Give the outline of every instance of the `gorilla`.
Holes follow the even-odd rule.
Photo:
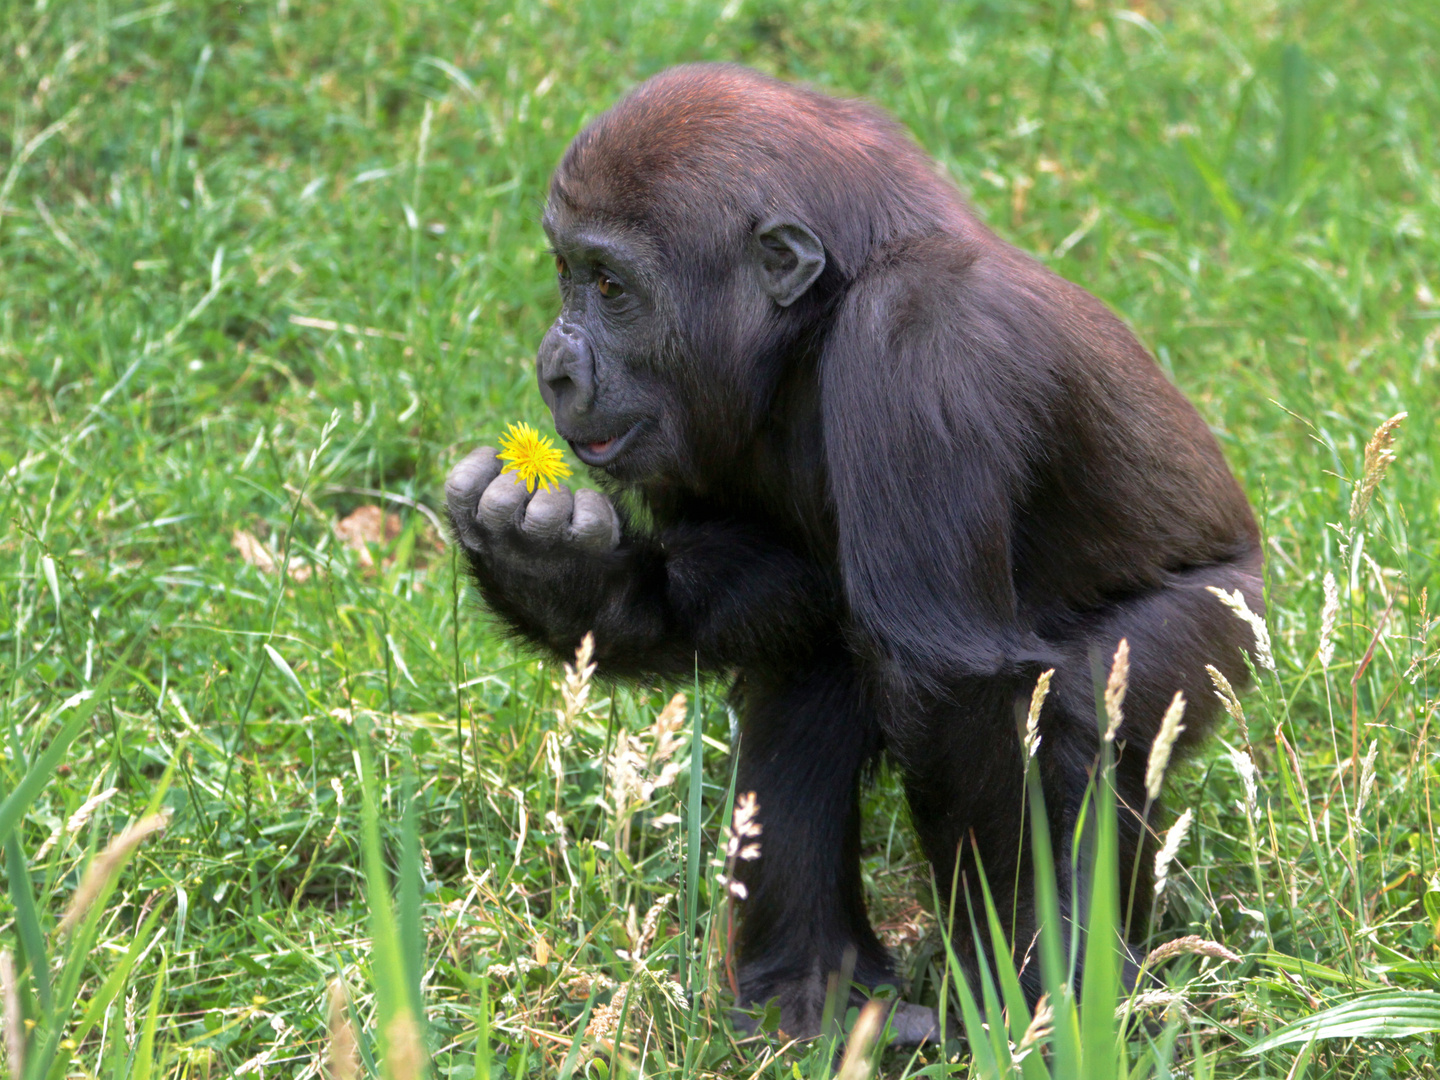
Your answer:
[[[963,891],[978,889],[977,859],[1018,942],[1031,941],[1037,918],[1023,826],[1025,758],[1017,728],[1039,674],[1054,668],[1037,761],[1068,919],[1071,841],[1099,747],[1093,673],[1128,638],[1131,664],[1117,771],[1123,880],[1150,846],[1143,808],[1145,759],[1165,708],[1178,689],[1190,702],[1182,743],[1194,744],[1216,712],[1204,665],[1242,684],[1252,632],[1206,589],[1238,590],[1262,611],[1262,554],[1254,516],[1207,426],[1128,329],[1093,295],[1053,274],[987,229],[927,156],[882,112],[724,64],[671,68],[644,83],[577,134],[552,176],[543,222],[554,256],[562,308],[537,349],[538,386],[558,432],[604,491],[541,490],[533,496],[483,447],[456,464],[447,481],[448,516],[482,598],[513,634],[556,657],[568,657],[591,630],[602,674],[621,679],[687,677],[698,667],[730,678],[740,724],[738,790],[756,792],[764,829],[761,858],[746,864],[736,958],[740,1006],[777,1000],[786,1035],[817,1034],[830,975],[851,964],[859,987],[896,981],[888,957],[868,921],[859,866],[861,777],[883,752],[901,773],[913,821],[943,899],[962,881],[954,931],[962,961],[976,971]],[[901,1043],[932,1036],[935,1012],[902,1004],[890,1018]],[[1035,964],[1023,974],[1032,1001],[1040,992]],[[1131,925],[1145,926],[1146,887]]]

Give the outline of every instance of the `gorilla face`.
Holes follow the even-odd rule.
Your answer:
[[[562,309],[540,344],[536,360],[539,389],[559,432],[580,460],[619,481],[691,483],[735,449],[763,414],[764,404],[753,374],[759,359],[771,351],[799,313],[787,310],[809,289],[826,265],[822,244],[806,226],[785,217],[768,220],[755,227],[738,253],[703,259],[677,257],[685,272],[672,272],[662,254],[663,234],[632,231],[609,220],[568,210],[552,198],[543,223],[554,253]]]
[[[562,309],[539,345],[536,364],[539,389],[559,432],[582,462],[623,480],[640,481],[667,470],[675,455],[674,417],[679,405],[670,380],[662,379],[664,297],[657,288],[656,261],[646,245],[616,229],[599,227],[551,212],[545,222],[554,255]]]

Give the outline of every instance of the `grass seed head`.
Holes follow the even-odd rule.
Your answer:
[[[135,849],[150,836],[163,830],[169,823],[171,812],[167,807],[159,813],[147,816],[128,826],[99,854],[92,860],[56,929],[57,934],[66,934],[79,923],[107,884],[122,868]]]
[[[879,1000],[871,1000],[862,1008],[846,1042],[845,1053],[835,1080],[865,1080],[870,1074],[869,1054],[884,1025],[886,1006]]]
[[[1363,474],[1353,489],[1350,510],[1351,525],[1356,524],[1362,519],[1389,467],[1397,458],[1394,448],[1395,429],[1407,418],[1408,413],[1403,411],[1386,420],[1378,427],[1365,447]]]
[[[1256,769],[1253,761],[1245,751],[1232,749],[1227,752],[1244,786],[1244,801],[1240,805],[1240,809],[1248,814],[1251,820],[1258,821],[1258,790]]]
[[[1147,797],[1152,802],[1158,798],[1174,745],[1178,737],[1185,729],[1182,719],[1186,708],[1186,702],[1183,691],[1177,691],[1165,713],[1159,730],[1153,742],[1147,762],[1145,781]]]
[[[1206,670],[1215,688],[1215,693],[1225,710],[1235,721],[1247,746],[1251,743],[1246,717],[1236,692],[1226,676],[1213,665],[1206,665]]]
[[[5,1039],[10,1075],[17,1078],[23,1075],[25,1064],[25,1026],[18,989],[17,976],[12,953],[7,949],[0,951],[0,997],[3,1001],[3,1012],[5,1024]]]
[[[1232,592],[1213,586],[1206,586],[1207,590],[1213,594],[1241,620],[1249,626],[1254,638],[1254,658],[1257,666],[1272,672],[1276,671],[1268,628],[1265,619],[1250,609],[1243,593],[1238,588]]]
[[[420,1080],[425,1066],[425,1057],[416,1021],[407,1009],[399,1012],[393,1017],[385,1030],[386,1040],[385,1063],[388,1077],[392,1080]]]
[[[1242,960],[1240,956],[1219,943],[1196,935],[1189,935],[1159,945],[1148,954],[1142,966],[1148,969],[1179,955],[1194,954],[1233,963]]]
[[[1376,778],[1376,761],[1378,753],[1378,740],[1373,740],[1362,761],[1360,785],[1354,814],[1358,821],[1373,791]]]
[[[328,1001],[328,1080],[356,1080],[360,1074],[357,1038],[350,1020],[348,993],[343,982],[337,978],[330,981]]]
[[[1161,847],[1156,854],[1154,864],[1155,877],[1154,892],[1157,897],[1162,894],[1168,880],[1169,868],[1183,845],[1193,820],[1193,811],[1188,807],[1167,831]]]
[[[1114,655],[1104,694],[1104,705],[1108,723],[1103,737],[1106,742],[1113,742],[1123,719],[1123,703],[1128,687],[1129,661],[1129,647],[1127,639],[1121,639]]]
[[[1041,711],[1049,691],[1051,680],[1055,672],[1053,668],[1041,674],[1033,691],[1026,720],[1023,742],[1027,763],[1035,757],[1041,738],[1037,728]]]
[[[1327,570],[1323,581],[1324,598],[1321,616],[1320,642],[1318,654],[1323,668],[1327,669],[1334,655],[1334,633],[1339,607],[1338,587],[1334,574]]]

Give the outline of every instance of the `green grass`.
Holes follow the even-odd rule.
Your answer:
[[[1117,308],[1209,420],[1264,519],[1277,673],[1245,700],[1260,775],[1256,819],[1226,748],[1242,741],[1234,725],[1171,777],[1169,805],[1195,811],[1152,943],[1197,933],[1242,954],[1239,964],[1182,957],[1161,969],[1185,1006],[1085,1065],[1128,1059],[1145,1076],[1434,1077],[1440,919],[1435,705],[1440,634],[1421,615],[1440,595],[1440,6],[1430,1],[1160,4],[745,0],[698,4],[0,3],[0,796],[0,838],[7,846],[0,943],[14,953],[34,1075],[48,1046],[59,1077],[321,1076],[329,981],[344,979],[367,1070],[415,1017],[439,1078],[643,1074],[647,1076],[828,1076],[829,1047],[735,1047],[724,1019],[724,910],[709,862],[731,795],[728,722],[720,686],[683,687],[693,706],[670,757],[679,774],[642,806],[614,806],[614,752],[653,753],[647,730],[675,687],[613,693],[603,685],[562,725],[562,675],[494,637],[419,505],[436,508],[448,464],[519,418],[548,429],[530,358],[556,303],[538,218],[546,175],[575,129],[639,79],[682,59],[732,59],[881,103],[907,124],[996,228]],[[929,885],[890,775],[867,798],[865,865],[874,916],[899,943],[910,994],[952,993]],[[90,859],[129,823],[162,806],[173,812],[68,936],[54,931]],[[1407,408],[1395,463],[1357,526],[1348,514],[1365,442],[1382,419]],[[335,539],[335,521],[381,502],[397,517],[366,560]],[[574,1038],[581,1018],[603,1018],[615,984],[630,986],[619,1055]],[[1327,674],[1316,661],[1324,572],[1341,582],[1337,650]],[[885,1076],[967,1075],[931,1053],[882,1057]],[[287,579],[236,549],[249,536],[307,566]],[[1350,1009],[1348,1025],[1295,1035],[1284,1026],[1330,1004]],[[1350,752],[1374,743],[1376,779],[1360,814]],[[645,913],[663,898],[653,945],[633,960]],[[1377,1009],[1345,1003],[1369,990],[1410,993]],[[114,789],[73,834],[66,823],[85,800]],[[1114,1027],[1082,1009],[1082,1035],[1114,1039]]]

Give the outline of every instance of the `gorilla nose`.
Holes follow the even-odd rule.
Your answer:
[[[562,413],[573,415],[586,412],[594,402],[594,375],[593,356],[587,339],[578,329],[556,322],[542,340],[537,356],[537,373],[542,396],[558,420]]]

